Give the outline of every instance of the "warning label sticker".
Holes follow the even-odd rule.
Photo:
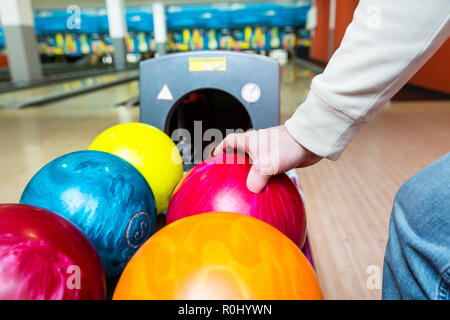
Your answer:
[[[173,96],[170,90],[169,89],[167,84],[164,84],[164,85],[159,93],[157,97],[157,100],[174,100]]]
[[[207,57],[205,58],[189,58],[189,71],[226,71],[226,62],[227,62],[225,57]]]

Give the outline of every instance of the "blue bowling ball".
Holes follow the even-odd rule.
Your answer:
[[[21,203],[41,207],[59,214],[70,220],[90,239],[100,256],[108,279],[118,276],[134,253],[154,232],[156,223],[156,206],[153,193],[144,177],[129,163],[114,155],[99,151],[79,151],[64,155],[52,161],[37,172],[27,185],[20,199]]]

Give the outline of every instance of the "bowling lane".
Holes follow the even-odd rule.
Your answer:
[[[127,78],[138,74],[138,70],[127,70],[127,71],[111,73],[89,77],[81,79],[62,82],[55,83],[31,88],[6,92],[0,94],[0,108],[16,104],[20,101],[25,101],[34,98],[57,94],[60,93],[66,93],[71,91],[89,88]]]
[[[395,195],[399,187],[411,176],[449,151],[448,146],[442,141],[450,141],[450,132],[448,128],[450,116],[450,101],[407,101],[393,103],[384,107],[376,116],[374,120],[362,129],[337,162],[327,160],[323,160],[314,166],[299,170],[300,179],[306,198],[306,209],[308,220],[308,231],[310,235],[319,280],[328,299],[379,299],[381,295],[381,279],[384,253],[388,235],[388,223]]]
[[[307,97],[312,79],[316,74],[300,66],[293,61],[281,69],[281,85],[280,83],[281,95],[280,120],[282,124],[294,113],[297,108]]]
[[[48,162],[56,157],[69,152],[87,148],[92,140],[102,131],[115,124],[134,121],[139,121],[139,107],[129,108],[115,105],[139,95],[138,81],[123,84],[62,100],[43,106],[38,106],[17,110],[0,109],[0,144],[2,148],[0,160],[0,181],[4,182],[0,186],[0,202],[17,202],[27,182],[38,169]],[[282,68],[282,102],[281,113],[283,121],[289,117],[306,96],[313,74],[292,62],[286,67]],[[54,90],[64,89],[62,83],[20,91],[16,91],[0,95],[1,105],[5,99],[14,102],[14,98],[30,97],[34,94],[45,94]]]
[[[39,168],[53,159],[65,153],[88,148],[91,141],[103,130],[118,123],[134,121],[138,121],[139,115],[138,108],[115,107],[120,102],[138,95],[139,90],[137,80],[120,85],[58,101],[45,106],[39,106],[16,110],[6,109],[0,109],[0,143],[1,147],[0,156],[0,203],[11,202],[17,202],[27,182]]]

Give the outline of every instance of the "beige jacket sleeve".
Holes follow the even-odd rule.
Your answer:
[[[285,124],[289,133],[305,148],[318,155],[334,160],[338,159],[344,149],[363,125],[371,120],[377,110],[381,107],[399,90],[445,41],[450,36],[450,0],[361,0],[355,12],[352,22],[347,29],[341,44],[330,60],[323,73],[314,77],[308,97]]]

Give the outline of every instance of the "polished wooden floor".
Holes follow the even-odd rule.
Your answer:
[[[308,228],[319,278],[326,298],[333,299],[379,299],[382,290],[367,287],[367,269],[377,265],[381,270],[388,229],[388,221],[395,193],[399,186],[412,175],[450,150],[450,101],[416,101],[396,103],[384,107],[373,121],[365,127],[350,145],[339,161],[334,162],[325,160],[312,167],[299,170],[300,180],[306,196],[306,206],[308,218]],[[39,168],[56,157],[69,152],[87,148],[96,135],[114,124],[138,120],[139,109],[114,106],[118,103],[138,95],[137,81],[46,105],[20,110],[0,110],[0,203],[17,202],[27,182]],[[282,117],[285,121],[304,99],[313,74],[294,65],[290,65],[282,71]]]
[[[325,160],[312,167],[299,171],[306,198],[306,206],[308,214],[308,227],[317,264],[318,275],[327,297],[335,299],[365,299],[380,298],[381,290],[367,288],[368,269],[377,266],[381,271],[388,230],[388,222],[395,194],[399,187],[411,176],[432,162],[450,151],[450,102],[428,102],[424,101],[395,103],[381,110],[373,121],[363,129],[337,162]]]

